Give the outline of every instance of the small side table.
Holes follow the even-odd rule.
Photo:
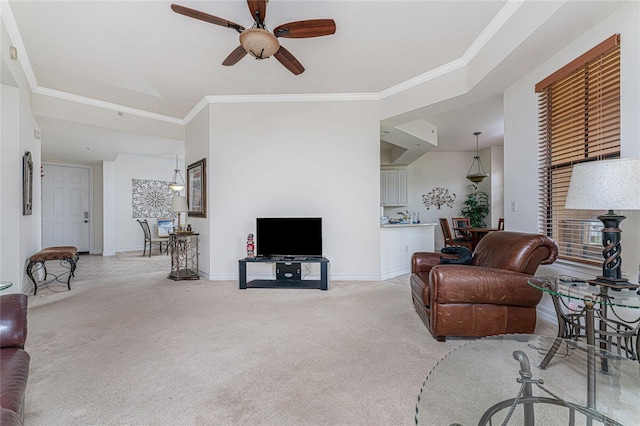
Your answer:
[[[169,248],[171,256],[171,271],[167,278],[175,280],[199,280],[198,270],[199,266],[198,252],[199,237],[199,233],[170,233],[169,238]]]

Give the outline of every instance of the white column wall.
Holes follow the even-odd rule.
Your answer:
[[[189,165],[204,158],[206,159],[206,170],[208,194],[206,200],[206,217],[189,217],[187,222],[191,223],[193,231],[199,233],[199,270],[201,275],[206,278],[209,278],[212,246],[216,244],[216,240],[215,235],[212,235],[210,226],[211,208],[218,205],[217,201],[210,196],[212,185],[217,184],[212,179],[211,168],[210,143],[210,118],[209,107],[206,106],[192,119],[186,127],[185,136],[185,145],[187,153],[185,169]],[[189,178],[185,173],[185,179]]]
[[[246,255],[246,238],[249,233],[255,233],[256,217],[283,217],[310,216],[323,218],[323,249],[331,264],[330,273],[333,279],[378,279],[380,275],[379,187],[379,114],[377,101],[321,102],[263,102],[236,104],[230,103],[210,105],[210,155],[208,166],[209,225],[211,229],[210,278],[215,279],[235,279],[238,275],[238,259]]]
[[[116,252],[116,240],[115,236],[116,222],[116,213],[115,202],[116,198],[115,183],[115,161],[103,161],[102,169],[103,171],[103,256],[114,256]]]

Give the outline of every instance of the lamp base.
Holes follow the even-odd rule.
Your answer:
[[[591,285],[595,285],[608,287],[615,291],[615,290],[628,289],[634,289],[640,287],[640,285],[631,283],[627,279],[607,278],[602,276],[598,276],[595,280],[588,280],[587,282]]]

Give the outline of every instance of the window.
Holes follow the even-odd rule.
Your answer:
[[[535,89],[539,96],[539,138],[540,218],[541,232],[553,238],[558,244],[561,258],[587,263],[602,264],[602,242],[600,232],[603,224],[596,218],[605,212],[599,211],[569,210],[564,207],[573,165],[579,163],[620,157],[620,35],[614,35],[537,84]]]

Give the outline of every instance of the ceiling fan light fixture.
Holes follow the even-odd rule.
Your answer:
[[[485,180],[489,175],[485,170],[480,160],[479,150],[478,145],[478,137],[482,132],[475,132],[473,133],[476,137],[476,154],[466,177],[469,180],[474,183],[479,183]],[[476,171],[472,173],[472,171],[476,165]]]
[[[280,48],[279,42],[275,36],[275,35],[261,28],[253,28],[244,31],[239,35],[241,45],[248,54],[250,54],[257,59],[265,59],[275,54]]]

